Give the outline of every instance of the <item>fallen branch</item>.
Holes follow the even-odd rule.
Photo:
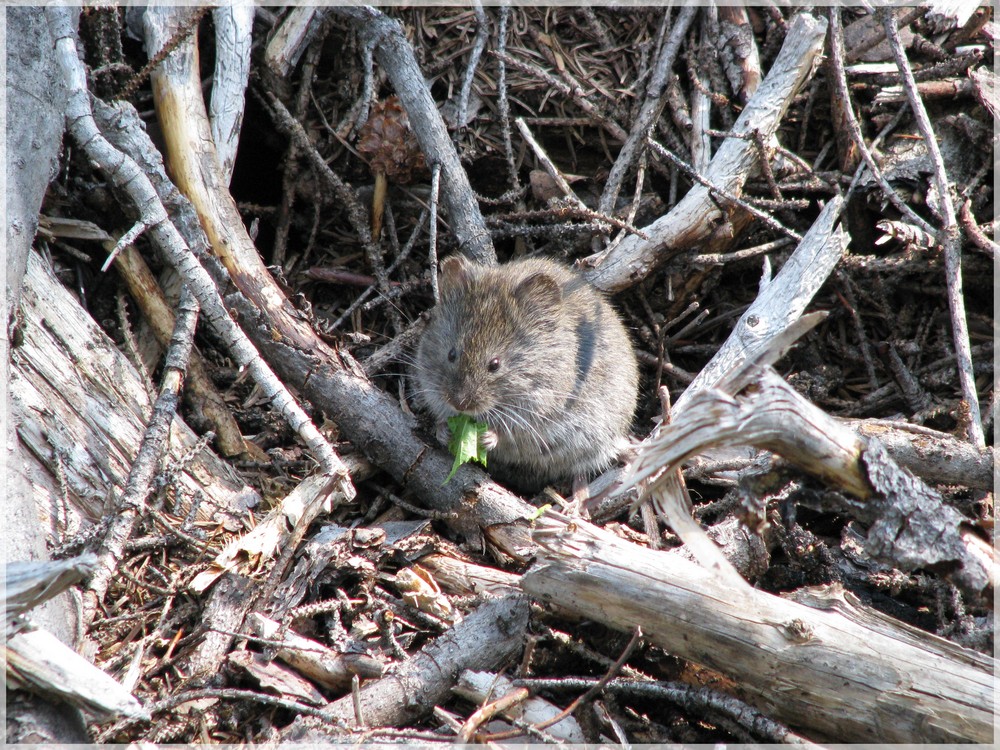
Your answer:
[[[183,378],[191,351],[199,308],[186,286],[181,296],[172,337],[165,356],[161,385],[145,431],[129,473],[121,499],[113,513],[98,552],[98,560],[84,596],[84,621],[89,627],[93,619],[122,558],[126,545],[137,523],[145,512],[147,500],[152,491],[153,480],[164,454],[172,421],[177,410]]]
[[[251,453],[260,458],[264,453],[254,444],[250,443],[243,438],[232,412],[210,378],[204,360],[196,349],[191,355],[184,380],[185,404],[195,416],[188,419],[198,428],[208,427],[216,434],[215,445],[224,456],[236,456]],[[161,348],[168,345],[175,318],[166,298],[151,270],[135,247],[129,247],[117,256],[115,266],[127,285],[133,299],[142,311],[144,317]]]
[[[725,342],[689,385],[671,410],[671,420],[698,419],[699,414],[689,415],[691,404],[703,390],[714,385],[725,376],[731,377],[740,364],[755,360],[769,352],[775,357],[798,337],[793,335],[784,345],[776,344],[779,339],[791,337],[790,330],[803,324],[802,315],[807,305],[843,254],[848,242],[847,233],[835,223],[841,207],[841,199],[833,199],[828,203],[776,277],[770,278],[770,264],[766,262],[758,296],[741,317]],[[734,586],[741,583],[706,538],[699,525],[691,519],[689,504],[676,471],[665,471],[653,484],[654,504],[661,516],[703,562],[729,578]],[[653,478],[665,466],[657,463],[664,432],[672,429],[661,422],[640,446],[637,460],[625,480],[623,489],[636,486],[638,482]]]
[[[330,7],[332,13],[348,18],[354,24],[364,43],[374,45],[375,55],[389,79],[409,118],[410,125],[429,165],[440,165],[442,195],[448,211],[449,222],[461,252],[478,263],[496,264],[496,253],[467,176],[448,134],[446,126],[432,97],[409,44],[398,21],[371,7],[346,7]]]
[[[666,102],[665,90],[682,42],[696,14],[694,6],[684,6],[678,11],[668,39],[664,42],[650,78],[640,110],[624,143],[610,170],[598,204],[598,211],[610,215],[614,213],[621,184],[627,172],[633,165],[645,145],[654,123],[661,113]]]
[[[318,641],[306,638],[292,631],[287,631],[277,622],[255,612],[248,618],[250,626],[255,635],[265,639],[279,639],[275,656],[315,683],[328,689],[343,692],[349,689],[354,676],[370,679],[380,678],[384,670],[380,662],[368,655],[357,653],[340,653],[329,648]]]
[[[548,735],[564,742],[580,744],[585,743],[585,735],[577,720],[571,714],[550,726],[551,720],[562,712],[560,708],[539,697],[531,697],[529,691],[522,687],[515,687],[511,681],[503,675],[471,670],[466,670],[460,674],[453,691],[470,702],[482,708],[473,715],[477,720],[477,724],[468,727],[477,729],[484,721],[497,716],[516,722],[518,726],[529,725],[545,725]],[[509,740],[527,742],[532,735],[522,734]],[[467,743],[472,737],[460,737],[460,741]],[[606,737],[601,739],[610,742]]]
[[[964,400],[969,412],[967,427],[969,440],[978,448],[985,448],[985,439],[970,350],[969,335],[962,284],[960,235],[958,231],[957,218],[951,191],[939,145],[920,95],[891,13],[883,9],[879,9],[888,42],[900,72],[910,108],[927,148],[934,170],[934,181],[941,207],[941,227],[937,235],[943,250],[947,292],[959,378]],[[973,7],[971,3],[966,3],[966,8]]]
[[[746,394],[736,372],[717,389],[701,390],[692,397],[687,409],[647,441],[625,481],[626,488],[651,478],[656,491],[657,475],[710,446],[747,445],[774,451],[811,475],[833,484],[856,499],[839,501],[833,510],[853,516],[869,526],[866,548],[871,556],[908,571],[922,568],[938,570],[973,597],[978,596],[1000,581],[1000,565],[988,544],[970,532],[965,517],[945,503],[939,494],[899,467],[875,441],[864,441],[797,393],[770,369],[749,378]]]
[[[647,241],[632,235],[626,238],[606,257],[597,259],[598,267],[589,269],[585,275],[596,287],[608,291],[617,291],[632,285],[645,277],[675,254],[707,240],[723,217],[713,199],[711,190],[698,184],[667,214],[643,229],[651,238]],[[814,61],[821,51],[827,25],[825,20],[800,12],[790,27],[780,54],[733,127],[733,132],[739,134],[757,130],[765,141],[773,135],[792,100],[812,71]],[[757,158],[753,141],[730,137],[721,146],[713,158],[705,176],[708,181],[737,196],[749,176]]]
[[[97,127],[93,117],[85,75],[67,12],[60,8],[48,8],[47,17],[56,45],[57,57],[69,90],[66,117],[68,131],[108,177],[110,182],[132,198],[133,208],[141,214],[140,224],[147,230],[153,240],[175,266],[198,300],[205,319],[229,345],[236,361],[242,366],[249,368],[276,408],[302,436],[328,472],[343,477],[345,494],[353,496],[354,492],[335,453],[267,365],[255,352],[247,339],[232,321],[208,275],[196,260],[169,218],[152,185],[133,159],[113,148]],[[212,167],[217,169],[218,165],[213,158]]]
[[[4,656],[7,688],[11,690],[28,690],[60,703],[66,703],[103,717],[121,716],[149,720],[149,714],[134,696],[118,682],[46,630],[35,626],[27,615],[31,609],[59,594],[88,576],[98,561],[92,553],[68,560],[49,562],[10,562],[0,567],[5,582],[2,606],[5,634]]]
[[[864,608],[851,595],[833,586],[800,593],[801,603],[748,588],[738,596],[716,575],[675,555],[639,548],[587,523],[548,513],[540,521],[534,537],[542,550],[537,564],[523,577],[523,588],[531,595],[626,632],[638,626],[648,640],[675,655],[716,670],[737,681],[746,700],[815,741],[908,743],[925,742],[993,742],[994,660]]]
[[[521,649],[528,616],[528,602],[519,594],[493,600],[481,606],[390,674],[361,688],[356,697],[360,716],[356,713],[354,696],[347,696],[329,704],[322,710],[325,722],[321,723],[311,718],[299,718],[282,733],[282,740],[288,742],[331,742],[369,727],[402,726],[430,712],[434,706],[448,696],[454,684],[454,676],[464,670],[495,670],[517,656]],[[355,729],[339,731],[330,727],[331,723]]]
[[[215,67],[210,105],[212,132],[224,184],[229,184],[233,173],[246,102],[245,92],[249,76],[253,25],[256,5],[246,0],[214,8],[213,13],[215,32]]]
[[[968,442],[952,435],[909,423],[874,419],[851,419],[843,422],[863,440],[877,439],[899,465],[929,483],[937,485],[957,485],[990,492],[994,486],[994,471],[996,464],[996,448],[990,447],[980,451]]]

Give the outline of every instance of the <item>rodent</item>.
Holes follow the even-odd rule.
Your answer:
[[[439,299],[416,351],[415,366],[418,399],[437,420],[440,440],[442,423],[450,417],[463,413],[489,425],[486,442],[488,470],[499,480],[523,490],[533,491],[563,480],[584,478],[607,468],[626,446],[637,398],[638,368],[627,330],[609,302],[578,273],[567,265],[543,258],[521,259],[497,266],[481,266],[455,254],[440,262]]]

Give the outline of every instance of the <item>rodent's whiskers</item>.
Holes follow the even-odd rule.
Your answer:
[[[538,410],[537,407],[529,403],[519,403],[516,401],[512,401],[503,405],[510,410],[513,410],[524,418],[534,419],[554,425],[560,421],[554,416],[545,414]]]
[[[513,442],[526,439],[535,444],[539,450],[543,450],[544,440],[537,432],[519,416],[506,413],[500,408],[492,409],[489,416],[497,425],[497,431],[506,435],[506,439]]]
[[[491,409],[489,415],[496,418],[496,420],[512,441],[516,440],[525,435],[530,438],[540,451],[547,452],[549,448],[547,439],[522,413],[518,413],[519,407],[514,404],[499,404]],[[519,436],[512,427],[512,423],[519,428],[523,434]],[[520,408],[521,412],[532,410]]]
[[[426,372],[430,369],[416,357],[414,353],[408,352],[399,352],[393,359],[393,361],[403,364],[414,370],[422,372]]]

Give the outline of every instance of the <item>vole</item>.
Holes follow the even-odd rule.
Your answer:
[[[628,333],[614,309],[580,274],[564,264],[541,258],[522,259],[498,266],[480,266],[457,255],[441,261],[439,281],[440,300],[419,343],[414,364],[419,399],[438,422],[440,440],[446,419],[462,413],[490,426],[484,438],[489,471],[499,480],[523,490],[535,490],[566,479],[579,480],[607,468],[628,443],[629,430],[637,398],[638,370]]]

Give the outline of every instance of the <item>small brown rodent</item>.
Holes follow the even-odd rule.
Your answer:
[[[637,397],[638,369],[626,329],[605,298],[569,266],[541,258],[525,259],[498,266],[479,266],[458,255],[441,261],[439,289],[440,299],[417,349],[415,373],[419,398],[441,427],[446,418],[464,413],[487,425],[488,470],[499,479],[527,491],[561,480],[581,478],[605,469],[625,447]]]

